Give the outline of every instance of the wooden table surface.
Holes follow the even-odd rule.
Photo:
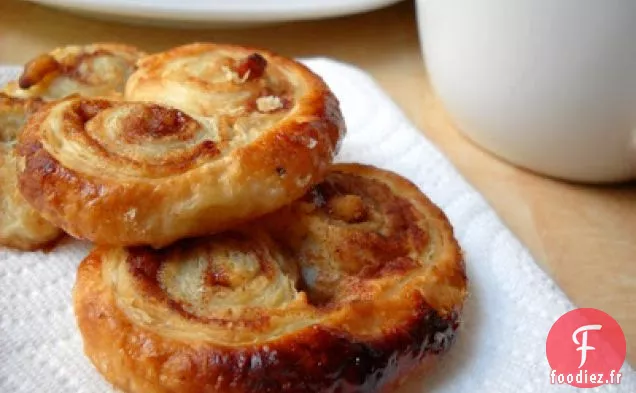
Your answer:
[[[92,20],[16,0],[1,0],[0,5],[0,63],[23,63],[33,56],[61,45],[102,41],[119,41],[138,46],[147,51],[159,51],[175,45],[198,41],[214,41],[266,47],[289,56],[327,56],[357,65],[372,74],[401,107],[414,123],[445,152],[463,174],[488,200],[505,222],[531,251],[537,261],[556,281],[577,306],[600,308],[615,317],[623,327],[628,340],[628,358],[631,364],[636,364],[636,186],[593,187],[568,184],[536,176],[504,163],[475,147],[460,135],[429,86],[420,51],[413,4],[409,0],[385,9],[355,16],[321,21],[301,22],[252,28],[190,30],[134,26]]]

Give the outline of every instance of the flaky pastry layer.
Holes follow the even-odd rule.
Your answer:
[[[86,353],[100,373],[118,388],[128,393],[247,392],[386,392],[400,380],[451,346],[468,288],[461,252],[446,217],[413,185],[398,175],[368,166],[343,164],[334,166],[326,179],[293,204],[236,230],[204,238],[182,241],[162,250],[97,246],[80,265],[74,290],[74,306]]]
[[[24,163],[19,169],[20,189],[27,200],[46,218],[73,236],[108,245],[151,245],[158,248],[183,238],[220,232],[252,218],[271,212],[303,195],[311,186],[322,179],[337,150],[345,129],[338,101],[323,81],[301,64],[266,51],[234,46],[207,44],[192,44],[143,58],[126,84],[124,100],[72,98],[51,106],[32,118],[20,140],[18,151]]]

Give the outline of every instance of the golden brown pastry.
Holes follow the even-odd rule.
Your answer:
[[[124,83],[135,67],[135,63],[144,54],[134,48],[117,44],[95,44],[83,46],[70,46],[58,48],[47,54],[40,55],[28,63],[18,81],[9,83],[0,95],[0,245],[23,250],[35,250],[49,245],[64,233],[39,215],[26,201],[20,193],[17,186],[16,159],[14,145],[28,117],[46,102],[71,95],[118,97],[123,95]]]
[[[341,392],[388,392],[414,370],[430,364],[452,344],[467,290],[464,263],[447,218],[415,186],[395,174],[362,165],[336,165],[324,181],[297,202],[240,229],[209,237],[178,242],[165,249],[96,247],[80,265],[74,290],[74,307],[86,354],[107,381],[127,393]]]
[[[136,62],[145,54],[134,47],[115,43],[97,43],[88,45],[73,45],[57,48],[48,53],[37,56],[26,64],[19,80],[8,84],[4,90],[10,96],[26,98],[35,97],[47,100],[53,100],[76,94],[88,97],[121,97],[123,93],[125,82],[134,70]]]
[[[311,186],[322,179],[345,132],[338,101],[323,81],[301,64],[262,50],[207,44],[193,44],[144,58],[126,86],[126,101],[117,101],[71,98],[38,113],[26,126],[18,148],[24,164],[19,168],[20,189],[27,200],[45,217],[71,235],[101,244],[164,246],[182,238],[219,232],[247,220],[273,211],[303,195]]]
[[[62,235],[62,231],[46,221],[27,203],[19,192],[17,186],[16,159],[14,152],[14,146],[18,135],[28,116],[45,103],[38,99],[22,99],[9,97],[0,92],[0,246],[9,247],[24,250],[32,250],[46,246],[50,244]]]

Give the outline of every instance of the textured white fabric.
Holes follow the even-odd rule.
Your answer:
[[[414,182],[448,214],[466,257],[471,294],[465,310],[465,323],[455,345],[431,375],[410,381],[401,392],[503,393],[577,391],[573,387],[550,385],[549,368],[545,355],[545,341],[552,322],[573,307],[563,294],[538,266],[477,192],[470,187],[439,151],[410,124],[395,105],[366,74],[352,67],[324,59],[308,59],[307,64],[324,78],[340,99],[349,130],[337,160],[368,163],[398,172]],[[71,291],[77,267],[90,245],[69,240],[51,253],[18,253],[0,249],[0,392],[7,393],[99,393],[112,391],[82,354],[81,339],[76,328],[71,305]],[[636,375],[626,364],[621,385],[607,386],[587,391],[636,393]],[[14,70],[4,68],[0,73],[3,83]]]

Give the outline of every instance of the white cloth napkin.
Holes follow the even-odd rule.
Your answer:
[[[405,117],[390,99],[367,74],[350,66],[325,59],[309,59],[305,62],[325,79],[340,99],[349,130],[337,160],[367,163],[398,172],[418,185],[449,216],[466,257],[471,296],[465,308],[465,323],[454,346],[431,375],[412,379],[400,392],[487,393],[577,391],[569,386],[550,385],[550,370],[545,355],[546,336],[554,321],[573,306],[554,283],[535,263],[527,251],[508,230],[482,198],[440,153]],[[71,305],[71,293],[77,266],[89,248],[88,244],[69,240],[51,253],[18,253],[0,249],[0,392],[13,393],[47,392],[52,393],[99,393],[112,391],[84,356]],[[605,386],[587,391],[636,393],[636,373],[625,364],[621,385]],[[0,68],[0,83],[16,75],[16,68]]]

